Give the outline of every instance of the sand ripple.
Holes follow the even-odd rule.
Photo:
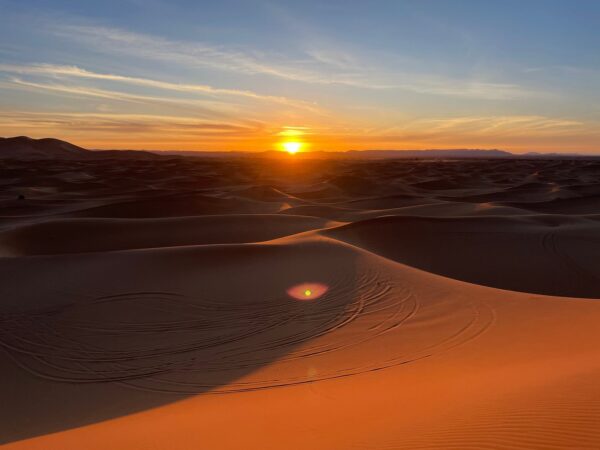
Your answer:
[[[492,313],[480,305],[459,303],[450,306],[442,299],[436,304],[422,305],[412,290],[383,271],[368,270],[366,266],[355,286],[341,274],[325,295],[313,302],[300,302],[283,293],[263,300],[231,304],[165,292],[130,292],[26,314],[4,314],[1,318],[0,345],[6,349],[18,364],[37,376],[61,382],[76,383],[117,382],[134,388],[152,391],[187,394],[211,390],[219,393],[267,388],[349,376],[419,360],[461,344],[475,337],[491,323]],[[224,385],[221,380],[256,371]],[[281,355],[275,368],[268,367],[274,354]]]

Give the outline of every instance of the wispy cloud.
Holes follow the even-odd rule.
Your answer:
[[[0,111],[1,124],[0,129],[0,134],[11,134],[12,130],[17,130],[34,135],[88,136],[92,132],[94,137],[113,138],[117,141],[124,139],[125,134],[128,139],[134,138],[186,140],[201,142],[217,139],[226,141],[245,139],[264,135],[264,125],[259,123],[250,125],[231,122],[222,122],[196,119],[185,116],[176,116],[100,113],[67,113],[24,111]]]
[[[515,84],[464,80],[448,79],[441,80],[430,77],[425,77],[419,83],[405,84],[401,84],[397,87],[415,92],[426,94],[489,100],[504,100],[518,98],[523,98],[542,95],[540,93],[527,89]]]
[[[276,103],[292,107],[317,111],[318,107],[313,103],[296,100],[281,96],[263,95],[247,90],[217,88],[207,85],[197,84],[175,83],[145,78],[95,72],[73,66],[46,64],[22,65],[0,64],[0,72],[4,72],[24,74],[29,74],[58,77],[72,77],[119,82],[166,90],[202,94],[213,96],[229,96]]]
[[[504,147],[523,150],[532,150],[539,146],[548,149],[566,149],[564,148],[598,150],[597,144],[600,139],[600,123],[589,121],[580,121],[562,118],[556,118],[537,115],[508,115],[504,116],[469,116],[450,118],[411,120],[398,125],[385,128],[365,129],[348,137],[349,141],[354,143],[355,148],[378,145],[382,148],[446,148],[456,146],[463,147],[468,146],[481,148],[490,147],[500,148]]]
[[[303,83],[348,86],[364,89],[388,90],[393,89],[425,94],[496,100],[525,97],[539,94],[513,83],[505,83],[476,79],[460,79],[413,72],[396,70],[383,64],[374,63],[339,49],[334,52],[313,45],[295,58],[275,53],[267,53],[254,50],[211,45],[200,42],[175,41],[152,35],[136,33],[115,28],[83,25],[66,25],[53,28],[56,34],[111,54],[119,54],[175,63],[188,66],[205,67],[249,75],[264,75]]]
[[[536,115],[513,115],[509,116],[465,117],[436,119],[419,121],[415,125],[435,132],[454,133],[471,133],[481,135],[503,135],[503,134],[536,136],[545,135],[551,136],[580,133],[589,129],[592,125],[579,121],[561,118],[555,118]]]
[[[261,52],[253,52],[252,56],[249,51],[244,51],[196,42],[175,41],[156,36],[137,33],[108,27],[73,25],[67,25],[55,28],[55,33],[70,39],[74,37],[79,41],[111,53],[120,53],[157,60],[170,61],[193,66],[205,66],[225,70],[231,70],[248,74],[265,74],[287,79],[305,81],[317,81],[320,76],[309,71],[302,71],[295,67],[286,66],[286,62],[282,61],[275,63],[260,58]]]
[[[24,80],[16,77],[10,77],[8,81],[0,82],[0,87],[9,88],[17,88],[42,91],[78,97],[90,97],[109,100],[151,104],[156,104],[173,107],[186,110],[195,114],[207,117],[222,117],[228,115],[228,110],[220,105],[200,100],[178,99],[160,97],[156,96],[136,94],[105,89],[74,85],[68,85],[53,83],[43,83]]]

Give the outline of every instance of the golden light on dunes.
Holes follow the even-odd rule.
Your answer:
[[[288,142],[284,142],[281,144],[283,148],[287,153],[291,154],[295,154],[300,151],[303,145],[301,142],[295,141],[286,141]]]

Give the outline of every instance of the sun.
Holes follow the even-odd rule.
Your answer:
[[[284,142],[281,144],[283,148],[287,153],[291,154],[295,154],[300,151],[303,145],[302,143],[295,141],[287,141],[289,142]]]

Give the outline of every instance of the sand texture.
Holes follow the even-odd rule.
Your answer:
[[[0,160],[0,445],[7,450],[87,450],[288,449],[292,450],[509,449],[600,449],[600,162],[579,160],[350,161],[291,159],[230,158],[208,159],[182,158],[25,162]]]

